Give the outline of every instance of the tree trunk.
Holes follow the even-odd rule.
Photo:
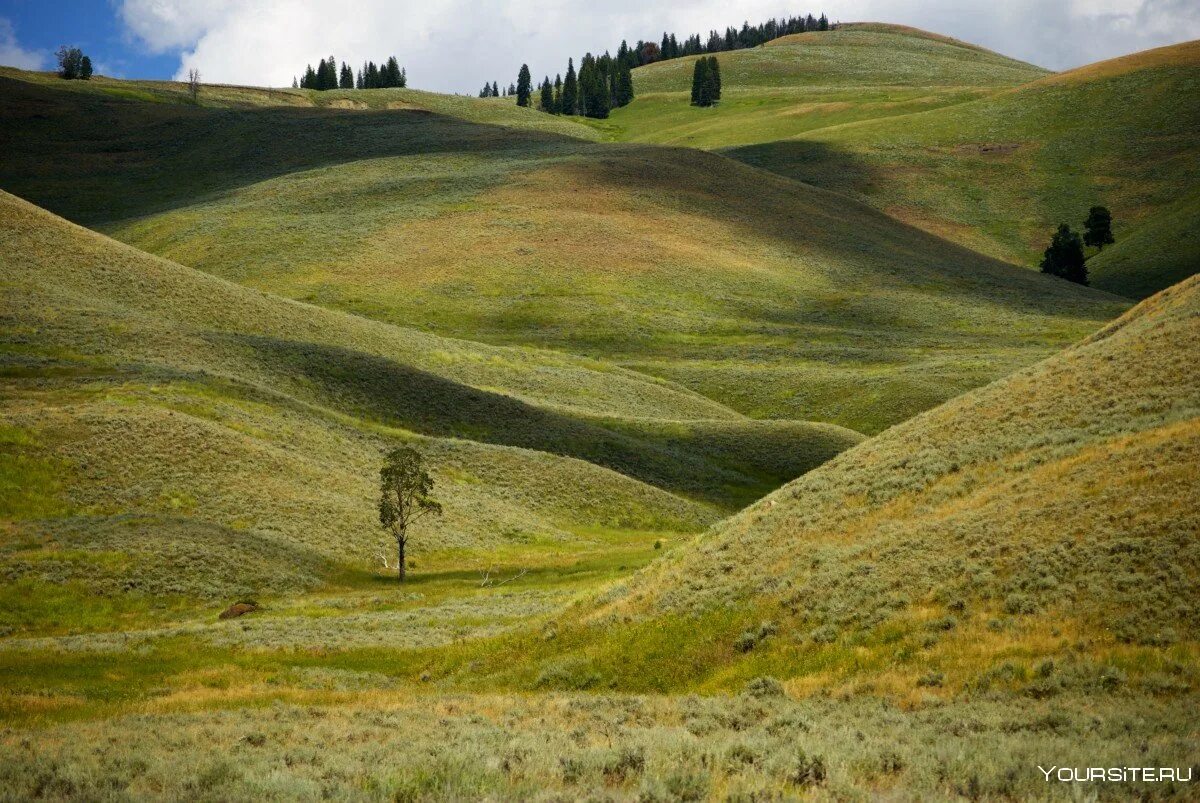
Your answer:
[[[398,580],[401,584],[405,582],[406,574],[405,545],[405,541],[401,539],[397,539],[398,549]]]

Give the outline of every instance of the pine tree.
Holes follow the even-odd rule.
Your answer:
[[[407,88],[407,77],[406,68],[400,68],[399,87],[402,88]]]
[[[390,88],[397,88],[401,86],[401,71],[397,60],[395,56],[390,56],[386,63],[384,79],[384,86]]]
[[[375,63],[368,61],[367,75],[364,81],[367,89],[381,88],[381,79],[379,69]]]
[[[628,105],[634,99],[634,93],[631,74],[631,70],[629,64],[622,64],[618,75],[616,96],[617,100],[616,106],[621,107]]]
[[[542,111],[549,113],[553,113],[554,97],[553,87],[547,75],[539,87],[539,105]]]
[[[708,79],[710,105],[719,101],[721,97],[721,83],[719,62],[716,56],[709,56]]]
[[[344,61],[341,66],[339,85],[341,89],[354,89],[354,77],[352,71]]]
[[[711,92],[711,86],[709,78],[710,66],[708,57],[703,57],[695,60],[694,65],[691,92],[691,105],[700,106],[708,106],[712,105]]]
[[[299,88],[299,84],[297,79],[294,75],[293,79],[292,86],[293,89],[297,89]]]
[[[1045,251],[1040,267],[1043,272],[1085,285],[1089,284],[1082,240],[1066,223],[1059,225],[1050,245]]]
[[[316,89],[316,74],[311,64],[306,66],[306,70],[304,75],[300,82],[300,87],[307,89]]]
[[[517,105],[523,107],[529,106],[532,89],[531,76],[527,63],[522,65],[519,71],[516,89]]]
[[[1111,229],[1112,221],[1111,212],[1104,206],[1092,206],[1084,223],[1084,230],[1083,241],[1085,245],[1102,250],[1104,246],[1115,242]]]
[[[88,56],[82,55],[80,60],[79,73],[78,77],[83,80],[88,80],[93,74],[92,62]]]
[[[561,99],[561,114],[574,115],[578,111],[579,97],[579,87],[575,70],[573,66],[573,62],[569,57],[568,68],[563,85]]]

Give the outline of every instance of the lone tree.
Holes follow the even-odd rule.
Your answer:
[[[1084,244],[1102,250],[1104,245],[1113,244],[1115,241],[1111,230],[1112,218],[1110,211],[1104,206],[1092,206],[1084,223],[1084,231],[1083,240]]]
[[[188,77],[187,86],[189,94],[193,103],[197,103],[201,85],[200,80],[200,73],[197,69],[193,68],[188,71]]]
[[[1085,285],[1089,283],[1081,237],[1065,223],[1059,225],[1050,245],[1045,251],[1041,266],[1042,272]]]
[[[523,107],[529,106],[531,92],[532,88],[531,83],[531,75],[528,66],[522,63],[519,73],[518,80],[516,86],[517,105]]]
[[[90,58],[84,55],[79,48],[62,45],[55,54],[59,65],[59,76],[65,79],[72,80],[78,79],[87,80],[92,76],[92,66]]]
[[[422,455],[412,447],[398,447],[387,454],[380,472],[381,495],[379,505],[380,525],[395,538],[397,545],[398,569],[398,581],[404,583],[406,576],[406,547],[409,536],[409,528],[419,520],[430,514],[441,515],[442,506],[430,497],[434,483],[424,466]]]

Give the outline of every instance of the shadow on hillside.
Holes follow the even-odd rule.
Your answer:
[[[507,395],[481,390],[392,360],[336,346],[245,335],[221,336],[226,343],[246,349],[260,364],[292,389],[323,405],[365,418],[430,436],[458,438],[499,445],[526,448],[588,461],[664,489],[727,507],[731,496],[743,497],[747,488],[762,493],[762,479],[748,477],[705,459],[706,455],[689,449],[687,441],[649,441],[533,405]]]
[[[948,301],[999,306],[1018,313],[1036,312],[1058,316],[1072,315],[1089,320],[1117,316],[1124,308],[1119,298],[994,259],[900,221],[847,195],[829,196],[776,171],[777,181],[727,156],[685,148],[638,145],[610,146],[587,160],[569,160],[556,168],[562,172],[577,171],[581,183],[615,187],[693,215],[698,214],[745,232],[748,241],[773,239],[795,255],[816,255],[803,266],[806,272],[825,275],[851,292],[865,291],[882,300],[891,292],[929,300],[925,310],[911,310],[897,305],[891,316],[906,319],[902,329],[918,324],[934,331],[944,331],[946,320],[913,320],[913,313],[926,314]],[[789,152],[795,170],[807,163],[865,188],[883,180],[854,157],[837,153],[826,145],[802,143]],[[865,317],[859,323],[872,326],[884,322]]]
[[[349,111],[314,107],[212,108],[131,100],[90,93],[65,91],[0,76],[0,142],[4,142],[4,157],[0,162],[0,187],[73,221],[91,226],[195,204],[200,197],[241,187],[292,172],[364,159],[423,153],[560,150],[587,147],[588,143],[558,134],[470,121],[423,110]]]
[[[723,155],[754,167],[762,169],[824,189],[852,195],[866,195],[879,188],[883,178],[880,173],[855,154],[835,148],[823,142],[800,140],[783,140],[774,142],[723,149],[718,151]]]

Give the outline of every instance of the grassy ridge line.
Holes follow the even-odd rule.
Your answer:
[[[896,116],[965,102],[1047,75],[1045,70],[945,38],[898,26],[851,24],[834,31],[799,34],[776,39],[762,47],[719,54],[724,84],[721,105],[713,110],[690,107],[687,94],[694,59],[676,59],[637,69],[634,74],[638,96],[633,104],[615,111],[609,120],[599,126],[610,138],[708,148],[747,146],[788,139],[804,132],[866,119]]]
[[[400,110],[432,112],[470,121],[555,133],[583,139],[595,139],[597,135],[594,130],[569,118],[548,116],[530,108],[519,107],[510,98],[485,99],[405,88],[365,90],[332,90],[324,91],[284,88],[272,88],[226,84],[202,84],[198,103],[194,104],[184,82],[118,79],[96,76],[87,81],[63,81],[56,73],[26,71],[0,65],[0,76],[45,87],[122,100],[229,109],[260,109],[274,107],[317,108],[347,110]]]
[[[189,104],[149,102],[143,98],[75,88],[82,81],[37,82],[0,72],[0,125],[8,138],[8,152],[0,170],[0,186],[72,221],[92,225],[190,204],[210,194],[297,170],[389,155],[427,153],[483,153],[540,148],[566,148],[584,143],[575,134],[590,135],[588,128],[528,109],[413,90],[376,90],[408,98],[412,101],[376,101],[377,108],[355,111],[322,105],[298,107],[249,106],[197,107]],[[70,162],[47,170],[47,155],[68,152],[75,155]],[[399,103],[404,108],[388,109],[388,103]]]
[[[1064,220],[1078,226],[1090,205],[1104,203],[1114,211],[1118,246],[1095,265],[1096,284],[1113,292],[1142,297],[1188,275],[1179,266],[1190,259],[1190,239],[1175,241],[1165,230],[1160,239],[1173,244],[1144,251],[1138,243],[1137,231],[1152,232],[1157,223],[1196,219],[1200,212],[1190,189],[1197,179],[1198,155],[1192,130],[1200,119],[1200,43],[1193,42],[1152,50],[1049,77],[953,107],[914,111],[889,119],[846,121],[773,142],[729,148],[726,155],[867,201],[896,217],[982,252],[1017,263],[1035,264],[1053,227]],[[1134,241],[1112,277],[1104,276],[1129,237]],[[1135,278],[1129,267],[1135,260],[1142,262]]]

